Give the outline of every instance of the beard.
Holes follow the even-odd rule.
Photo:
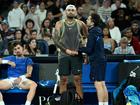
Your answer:
[[[76,16],[67,16],[67,18],[72,19]]]
[[[16,54],[17,57],[22,57],[22,55],[20,54]]]
[[[14,54],[18,57],[21,57],[23,55],[19,52],[17,52]]]

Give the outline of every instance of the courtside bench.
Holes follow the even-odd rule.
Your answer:
[[[18,104],[16,105],[23,104],[24,104],[26,100],[26,96],[28,92],[28,90],[18,89],[19,88],[15,88],[13,89],[5,90],[1,90],[2,93],[4,98],[4,103],[5,101],[6,105],[13,105]],[[39,72],[39,64],[38,63],[34,63],[33,66],[33,70],[31,79],[37,83],[38,83],[39,79],[39,74],[38,76]],[[1,74],[1,79],[3,79],[7,77],[7,65],[1,65],[1,72],[0,70]]]

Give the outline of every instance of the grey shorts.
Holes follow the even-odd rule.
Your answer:
[[[82,70],[82,56],[68,56],[64,57],[60,59],[59,60],[59,74],[60,76],[63,75],[67,76],[71,74],[76,75],[77,75],[81,74]]]

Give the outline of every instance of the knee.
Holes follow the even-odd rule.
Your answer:
[[[36,89],[37,87],[37,83],[36,83],[33,81],[31,85],[32,90],[33,89]]]
[[[103,86],[102,82],[98,81],[97,83],[97,81],[94,83],[96,90],[103,90]]]

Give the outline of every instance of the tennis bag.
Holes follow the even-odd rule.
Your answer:
[[[62,103],[59,105],[83,105],[83,100],[82,99],[76,91],[76,89],[73,83],[69,83],[67,87],[67,91],[63,92],[61,95],[60,103]]]
[[[47,99],[47,103],[44,105],[60,105],[60,96],[55,94],[53,95],[48,97]]]
[[[64,92],[60,95],[55,94],[49,97],[48,96],[47,103],[44,105],[83,105],[83,101],[79,95],[76,91],[75,86],[74,87],[73,83],[69,83],[67,87],[67,91]]]
[[[126,105],[140,105],[140,97],[139,92],[138,92],[136,87],[132,85],[128,85],[124,90],[123,92],[127,103]]]
[[[123,92],[127,86],[131,85],[135,85],[133,86],[137,87],[138,91],[140,91],[140,78],[138,77],[128,77],[128,78],[122,81],[120,85],[120,86],[115,89],[114,88],[113,95],[113,105],[126,105],[126,100]]]

